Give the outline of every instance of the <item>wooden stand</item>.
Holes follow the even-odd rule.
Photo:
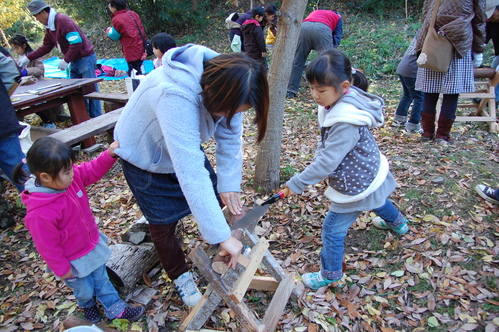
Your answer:
[[[290,296],[300,297],[305,289],[301,281],[296,280],[293,273],[287,274],[268,251],[268,242],[263,238],[259,238],[245,230],[241,243],[250,247],[251,251],[248,256],[240,255],[239,264],[235,270],[231,269],[221,276],[214,272],[211,266],[211,261],[201,247],[197,247],[188,255],[209,283],[206,291],[203,297],[179,327],[179,331],[210,331],[205,329],[201,330],[206,321],[222,300],[231,308],[242,327],[244,331],[256,332],[265,331],[274,331]],[[271,302],[267,309],[263,320],[259,321],[254,314],[243,301],[247,289],[255,289],[275,292]],[[255,277],[255,273],[260,264],[264,266],[272,277]]]

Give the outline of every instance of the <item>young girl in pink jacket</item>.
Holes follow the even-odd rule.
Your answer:
[[[105,316],[111,319],[120,318],[136,322],[144,313],[144,308],[139,306],[130,307],[121,299],[108,277],[105,265],[112,253],[107,244],[107,238],[100,234],[89,204],[89,200],[85,187],[101,179],[115,163],[117,156],[113,151],[120,146],[116,140],[109,148],[92,161],[78,165],[73,164],[76,159],[70,147],[58,140],[50,137],[44,137],[35,141],[27,153],[26,162],[32,175],[23,172],[22,163],[14,169],[14,182],[25,182],[25,189],[20,196],[27,209],[25,224],[31,235],[38,251],[52,272],[64,280],[65,284],[72,288],[78,304],[84,311],[85,319],[96,324],[101,318],[96,299],[103,305]]]

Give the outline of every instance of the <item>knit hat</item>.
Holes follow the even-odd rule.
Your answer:
[[[35,15],[39,13],[46,8],[51,7],[42,0],[32,0],[28,5],[27,7],[31,14],[31,15]]]
[[[493,14],[495,10],[496,6],[498,6],[499,4],[499,0],[487,0],[486,3],[485,9],[486,15],[486,19],[489,19]]]

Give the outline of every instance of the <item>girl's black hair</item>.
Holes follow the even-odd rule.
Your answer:
[[[276,14],[278,10],[275,4],[270,3],[270,4],[265,5],[264,9],[266,14],[272,15]]]
[[[169,34],[164,32],[156,34],[153,38],[152,37],[151,43],[154,48],[158,49],[163,53],[164,53],[170,49],[176,47],[176,42],[174,38]]]
[[[35,175],[38,184],[40,181],[39,176],[42,172],[46,173],[55,179],[61,170],[66,170],[71,168],[76,159],[72,149],[67,145],[57,139],[46,136],[36,140],[29,149],[26,156],[26,162],[31,174]],[[29,174],[27,174],[23,168],[23,163],[19,163],[15,168],[13,174],[13,178],[15,182],[21,184],[27,181]]]
[[[263,7],[261,6],[256,6],[252,8],[251,13],[251,17],[254,18],[258,15],[263,17],[265,15],[265,11]]]
[[[326,86],[331,86],[340,91],[342,82],[347,81],[351,82],[351,84],[367,92],[368,82],[364,74],[360,73],[358,70],[354,70],[355,74],[352,73],[352,68],[350,60],[340,51],[335,48],[324,51],[307,66],[306,73],[307,81],[311,84],[313,83]]]
[[[334,48],[325,51],[317,57],[307,66],[306,73],[307,80],[311,85],[313,83],[326,86],[331,86],[340,91],[340,84],[345,81],[352,82],[352,69],[350,60],[340,51]]]
[[[127,8],[127,4],[125,0],[108,0],[109,5],[115,8],[117,9],[115,10],[122,10]]]
[[[9,41],[10,43],[20,47],[22,47],[25,45],[26,45],[25,52],[26,54],[33,51],[33,50],[29,44],[27,39],[26,37],[19,34],[15,34],[15,35],[11,37]]]

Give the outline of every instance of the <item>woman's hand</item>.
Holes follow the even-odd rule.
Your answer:
[[[219,253],[220,256],[225,256],[230,255],[231,257],[230,262],[229,260],[228,266],[233,268],[234,269],[235,269],[237,262],[243,246],[241,242],[233,236],[231,236],[225,241],[220,243],[220,246],[222,249]]]
[[[236,192],[227,192],[223,193],[220,193],[220,196],[224,205],[227,207],[232,214],[237,215],[241,213],[242,211],[242,205],[243,205],[240,199],[240,193]]]
[[[108,149],[108,152],[111,157],[116,158],[117,156],[115,152],[113,151],[118,148],[119,148],[119,142],[117,141],[113,141],[115,142],[111,143]]]

